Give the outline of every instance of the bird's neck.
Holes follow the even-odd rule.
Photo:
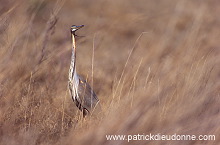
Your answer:
[[[76,34],[72,33],[71,32],[72,44],[72,48],[75,49],[76,48],[75,41],[75,36],[74,35]]]
[[[70,82],[72,80],[74,80],[74,75],[76,78],[77,73],[76,75],[76,52],[75,39],[74,34],[71,34],[72,38],[72,52],[71,61],[69,73],[69,78]]]

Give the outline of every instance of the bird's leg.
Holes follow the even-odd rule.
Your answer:
[[[83,111],[83,118],[85,118],[88,114],[89,116],[89,111],[87,109],[83,108],[82,113]]]

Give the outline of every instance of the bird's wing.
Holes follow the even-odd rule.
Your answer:
[[[79,76],[78,94],[81,101],[79,101],[83,103],[81,105],[89,111],[91,111],[91,109],[95,107],[99,101],[99,100],[95,93],[90,86],[83,78]]]

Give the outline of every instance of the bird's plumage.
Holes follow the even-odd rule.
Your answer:
[[[83,116],[85,116],[91,113],[96,106],[98,104],[99,100],[95,93],[87,82],[81,77],[77,74],[76,69],[76,51],[75,40],[75,36],[77,36],[74,32],[83,27],[83,25],[77,26],[73,25],[71,28],[72,44],[72,54],[70,67],[69,72],[69,78],[68,85],[70,93],[71,96],[77,107],[83,112]]]

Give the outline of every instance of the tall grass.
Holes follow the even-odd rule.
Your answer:
[[[2,0],[0,8],[0,58],[0,94],[1,98],[0,105],[0,144],[87,144],[128,144],[128,141],[107,141],[105,136],[111,134],[158,134],[212,134],[216,135],[216,141],[132,141],[131,144],[219,144],[219,89],[219,62],[219,36],[218,6],[219,2],[214,0],[210,1],[179,1],[175,2],[170,0],[148,1],[141,0],[135,1],[104,1],[99,0],[93,1],[29,1],[9,2]],[[79,31],[79,35],[84,36],[77,39],[77,72],[88,80],[99,97],[102,110],[99,114],[95,113],[90,117],[83,119],[81,113],[72,101],[67,89],[68,70],[70,62],[71,49],[69,27],[73,24],[83,24],[87,26]]]

